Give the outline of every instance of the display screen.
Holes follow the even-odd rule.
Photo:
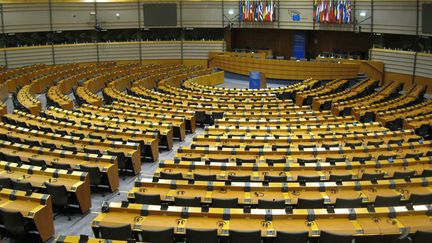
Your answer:
[[[144,26],[148,27],[153,26],[177,26],[177,3],[147,3],[143,4],[144,14]]]

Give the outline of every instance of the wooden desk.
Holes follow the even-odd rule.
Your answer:
[[[168,173],[181,173],[184,179],[195,179],[195,174],[206,175],[216,175],[216,180],[224,181],[229,180],[229,175],[242,176],[250,176],[250,181],[264,181],[266,176],[286,176],[288,181],[297,181],[299,175],[304,176],[319,176],[321,181],[325,181],[329,180],[331,175],[352,175],[353,180],[360,179],[364,173],[384,173],[386,178],[393,178],[395,172],[414,171],[416,176],[422,174],[424,170],[432,169],[431,161],[431,157],[420,157],[418,160],[414,158],[400,159],[395,159],[391,162],[387,160],[371,160],[362,162],[354,161],[348,161],[331,163],[329,162],[307,163],[302,164],[298,163],[270,163],[266,161],[259,163],[253,163],[194,161],[170,160],[161,161],[153,176],[157,178],[161,178],[161,172]]]
[[[110,128],[90,127],[82,125],[74,124],[67,122],[63,122],[46,118],[41,117],[18,111],[15,111],[15,113],[6,115],[4,116],[16,122],[22,122],[27,124],[27,126],[35,126],[41,128],[50,127],[52,131],[59,130],[65,131],[69,134],[74,133],[72,132],[81,133],[86,137],[90,134],[101,136],[105,141],[107,137],[116,138],[120,138],[124,141],[128,141],[128,139],[132,139],[137,140],[143,142],[145,146],[146,156],[151,157],[153,161],[157,161],[159,156],[158,147],[158,134],[154,132],[146,132],[144,133],[140,132],[123,130]]]
[[[59,108],[55,108],[51,107],[51,109],[43,111],[46,115],[50,115],[58,119],[72,119],[78,123],[86,122],[90,122],[92,125],[97,124],[109,126],[115,126],[125,130],[132,128],[137,129],[142,132],[151,131],[157,131],[161,137],[162,145],[166,146],[168,150],[171,150],[173,145],[173,129],[171,124],[164,124],[148,122],[138,121],[128,121],[121,119],[117,119],[108,117],[89,115],[73,111],[62,110]]]
[[[64,185],[69,193],[73,194],[78,201],[78,205],[82,213],[87,212],[91,207],[90,183],[90,179],[87,173],[74,171],[70,174],[65,170],[60,170],[49,168],[42,170],[40,167],[27,165],[23,165],[19,166],[18,164],[2,161],[0,161],[0,178],[10,178],[10,179],[22,182],[29,182],[35,188],[45,188],[44,182],[46,182],[51,184]]]
[[[172,124],[174,131],[174,137],[179,138],[180,141],[184,141],[186,134],[186,123],[184,117],[165,117],[165,115],[149,116],[141,116],[136,113],[119,111],[117,110],[112,110],[109,108],[105,108],[94,106],[88,105],[84,105],[78,110],[81,112],[89,114],[89,113],[96,116],[102,116],[124,120],[133,119],[137,121],[142,121],[160,124]]]
[[[234,160],[237,158],[247,158],[263,160],[267,158],[314,158],[318,157],[322,158],[329,157],[336,157],[341,155],[347,158],[351,158],[357,156],[361,156],[370,155],[376,158],[380,155],[387,154],[396,155],[403,158],[408,153],[420,153],[425,154],[432,149],[432,142],[428,141],[422,141],[424,142],[403,143],[399,145],[397,144],[393,144],[374,146],[360,146],[349,148],[345,148],[333,147],[328,149],[324,148],[304,148],[304,150],[296,148],[289,148],[287,149],[266,147],[257,149],[258,148],[251,148],[248,150],[243,149],[212,147],[208,147],[204,148],[200,147],[195,148],[184,146],[178,149],[176,157],[189,158],[195,158],[199,157],[203,160],[209,157]]]
[[[23,216],[28,219],[33,221],[41,237],[42,241],[46,241],[50,239],[54,234],[53,214],[52,207],[51,199],[50,195],[45,194],[33,193],[26,197],[26,192],[7,189],[3,188],[0,192],[0,208],[8,210],[20,211]]]
[[[102,142],[99,140],[86,138],[80,139],[80,138],[71,136],[45,132],[37,130],[33,130],[8,124],[0,123],[0,134],[4,134],[8,136],[12,136],[20,139],[22,143],[26,143],[25,140],[36,141],[33,139],[37,138],[37,141],[41,143],[47,143],[54,144],[56,148],[61,150],[63,145],[75,147],[77,151],[85,153],[84,149],[94,149],[99,151],[98,155],[107,154],[107,151],[119,152],[119,151],[123,152],[125,157],[131,159],[129,165],[135,174],[139,173],[141,169],[141,158],[140,154],[141,152],[139,143],[125,143],[114,141],[106,141]]]
[[[103,243],[107,242],[108,240],[104,239],[96,238],[87,238],[87,237],[82,239],[81,236],[63,235],[58,235],[55,240],[56,243],[84,243],[82,242],[91,243]],[[109,241],[111,243],[127,243],[127,241],[113,240],[109,240]]]
[[[80,169],[81,164],[92,166],[97,166],[102,173],[105,174],[110,187],[111,191],[115,191],[118,187],[119,182],[117,157],[104,155],[100,157],[97,156],[99,155],[79,153],[74,154],[72,151],[56,150],[51,150],[47,148],[37,147],[32,147],[28,145],[13,143],[6,141],[0,140],[0,146],[3,153],[20,157],[21,161],[29,162],[29,158],[44,160],[48,166],[53,162],[68,164],[74,169]]]
[[[218,229],[218,236],[228,236],[230,230],[261,230],[262,237],[276,237],[278,231],[287,231],[294,232],[309,231],[309,236],[318,237],[321,230],[331,231],[341,234],[351,234],[355,236],[374,235],[400,234],[401,230],[408,226],[409,230],[413,233],[418,230],[432,230],[431,218],[425,214],[430,210],[424,205],[418,205],[411,211],[405,207],[375,208],[375,212],[371,214],[366,208],[346,209],[335,209],[335,213],[328,213],[326,209],[294,209],[292,214],[287,214],[284,209],[265,210],[261,209],[252,209],[250,213],[246,213],[241,209],[210,208],[208,212],[201,212],[201,208],[169,206],[167,210],[161,210],[159,206],[132,204],[122,208],[120,203],[111,202],[103,205],[104,212],[99,214],[92,223],[93,230],[97,236],[100,225],[113,226],[130,223],[133,231],[140,233],[142,229],[165,229],[173,226],[175,234],[184,235],[187,228],[200,229]],[[390,212],[395,212],[396,218],[389,218]]]
[[[412,178],[410,182],[406,182],[404,179],[384,180],[378,180],[376,184],[370,181],[344,181],[339,185],[335,182],[307,182],[303,185],[298,182],[269,182],[267,186],[260,182],[231,182],[230,186],[226,182],[214,181],[204,181],[174,180],[160,179],[155,183],[153,179],[147,178],[138,179],[135,183],[135,187],[130,190],[128,194],[128,199],[133,202],[135,201],[135,193],[140,193],[149,195],[158,194],[163,201],[174,202],[175,197],[184,198],[190,198],[199,197],[202,204],[211,204],[213,199],[218,199],[237,198],[240,205],[249,205],[256,207],[259,199],[263,199],[271,201],[278,200],[284,200],[286,205],[296,206],[298,198],[319,199],[323,198],[326,205],[330,205],[334,204],[337,198],[362,198],[363,204],[373,203],[377,195],[386,196],[402,196],[402,201],[407,201],[411,194],[430,194],[432,189],[429,185],[432,180],[432,178],[426,177],[424,178]]]

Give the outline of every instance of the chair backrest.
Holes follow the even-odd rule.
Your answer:
[[[64,150],[75,152],[77,151],[77,148],[73,146],[69,145],[61,145],[61,148]]]
[[[345,162],[346,160],[346,158],[342,157],[327,157],[326,160],[326,162]]]
[[[229,233],[229,242],[232,243],[246,243],[244,242],[251,243],[260,243],[261,241],[261,231],[259,230],[248,231],[230,230]]]
[[[172,173],[160,172],[160,178],[163,179],[180,180],[183,178],[182,173]]]
[[[53,162],[51,163],[51,167],[52,167],[56,169],[70,170],[71,168],[70,164],[61,163]]]
[[[276,243],[288,243],[286,242],[293,243],[307,243],[308,239],[309,232],[308,231],[298,232],[291,232],[279,231],[278,230],[277,235]]]
[[[99,167],[94,166],[80,165],[80,169],[83,171],[88,173],[89,174],[90,182],[91,185],[96,186],[103,184],[102,179],[102,174],[99,169]]]
[[[396,171],[393,176],[394,179],[401,179],[410,178],[414,176],[415,175],[415,171],[413,170],[409,171]]]
[[[419,152],[421,153],[407,153],[405,156],[405,158],[413,158],[418,159],[423,156],[423,153]]]
[[[285,208],[285,200],[269,200],[259,199],[258,202],[258,208],[265,209],[281,209]]]
[[[0,186],[3,188],[13,189],[12,180],[9,178],[3,177],[5,178],[0,178]]]
[[[304,209],[319,208],[323,208],[324,206],[324,199],[314,199],[298,198],[297,207],[297,208]]]
[[[178,206],[195,207],[201,207],[201,197],[188,198],[176,197],[174,199],[174,205]]]
[[[319,182],[320,180],[320,176],[307,176],[299,175],[297,178],[298,181],[309,182]]]
[[[60,208],[65,208],[69,205],[68,194],[67,190],[64,185],[57,185],[45,182],[44,184],[49,195],[50,194],[51,195],[53,207]]]
[[[228,179],[235,182],[249,182],[251,178],[250,179],[250,175],[240,176],[232,175],[228,175]]]
[[[329,181],[347,181],[352,180],[352,176],[351,174],[337,175],[331,174],[329,178]]]
[[[39,166],[43,168],[45,168],[47,166],[45,160],[41,160],[32,158],[29,158],[29,164],[35,166]]]
[[[432,177],[432,169],[424,169],[421,175],[423,177]]]
[[[19,211],[14,211],[2,209],[0,209],[0,213],[3,220],[4,227],[7,232],[13,235],[18,236],[24,236],[27,232],[25,224],[25,219]]]
[[[112,156],[116,156],[118,161],[118,168],[121,169],[125,169],[126,167],[126,162],[127,158],[125,156],[123,152],[116,152],[108,150],[107,153]]]
[[[85,153],[96,154],[98,155],[102,153],[97,149],[83,148],[83,150]]]
[[[297,161],[299,163],[317,163],[318,161],[318,159],[304,159],[298,158]]]
[[[99,229],[100,231],[100,237],[104,239],[119,240],[123,240],[134,239],[130,224],[121,224],[123,225],[115,226],[108,226],[100,225]]]
[[[145,194],[136,192],[135,195],[135,203],[142,204],[156,205],[160,205],[161,203],[160,195],[158,194]]]
[[[364,173],[362,176],[361,180],[371,180],[375,179],[376,180],[385,178],[384,177],[384,173]]]
[[[377,195],[375,199],[375,204],[374,202],[375,207],[386,207],[395,206],[399,206],[400,204],[401,195],[391,196],[385,196]]]
[[[13,189],[23,191],[32,191],[33,188],[32,187],[31,183],[27,182],[24,182],[13,180],[12,179],[12,183]]]
[[[5,153],[3,153],[4,160],[8,162],[21,163],[22,163],[22,162],[19,156],[17,155],[12,155]]]
[[[355,156],[350,160],[353,161],[368,161],[372,159],[372,156]]]
[[[424,194],[417,194],[413,193],[410,195],[409,202],[415,205],[420,204],[432,204],[432,193]]]
[[[352,243],[353,237],[352,235],[347,235],[337,234],[325,231],[321,231],[320,238],[320,243],[336,243],[334,242],[341,243]]]
[[[43,142],[41,143],[43,147],[49,148],[52,149],[56,149],[56,145],[53,143]]]
[[[271,182],[285,182],[287,181],[287,177],[286,175],[282,176],[277,176],[265,175],[264,180]]]
[[[360,208],[362,205],[362,198],[353,198],[349,199],[345,198],[337,198],[335,202],[335,208]]]
[[[216,181],[216,177],[217,178],[215,174],[210,175],[198,174],[194,174],[194,180],[201,181]]]
[[[218,241],[217,229],[188,229],[187,227],[186,232],[186,242],[189,243],[217,243]]]
[[[246,159],[236,158],[236,162],[243,163],[256,163],[256,159]]]
[[[418,230],[419,231],[416,231],[412,238],[414,243],[430,243],[432,238],[432,232],[430,232]]]
[[[216,198],[212,199],[212,207],[221,208],[238,208],[238,198]]]
[[[144,229],[141,234],[142,238],[142,241],[152,243],[172,243],[174,240],[174,228],[166,228],[168,229],[156,230]]]

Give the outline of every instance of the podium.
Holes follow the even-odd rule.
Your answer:
[[[255,71],[251,71],[249,74],[249,89],[257,89],[266,88],[266,81],[265,74],[260,72]]]

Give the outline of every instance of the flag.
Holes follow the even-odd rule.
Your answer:
[[[259,6],[259,21],[263,22],[264,18],[263,17],[263,1],[260,1]]]

